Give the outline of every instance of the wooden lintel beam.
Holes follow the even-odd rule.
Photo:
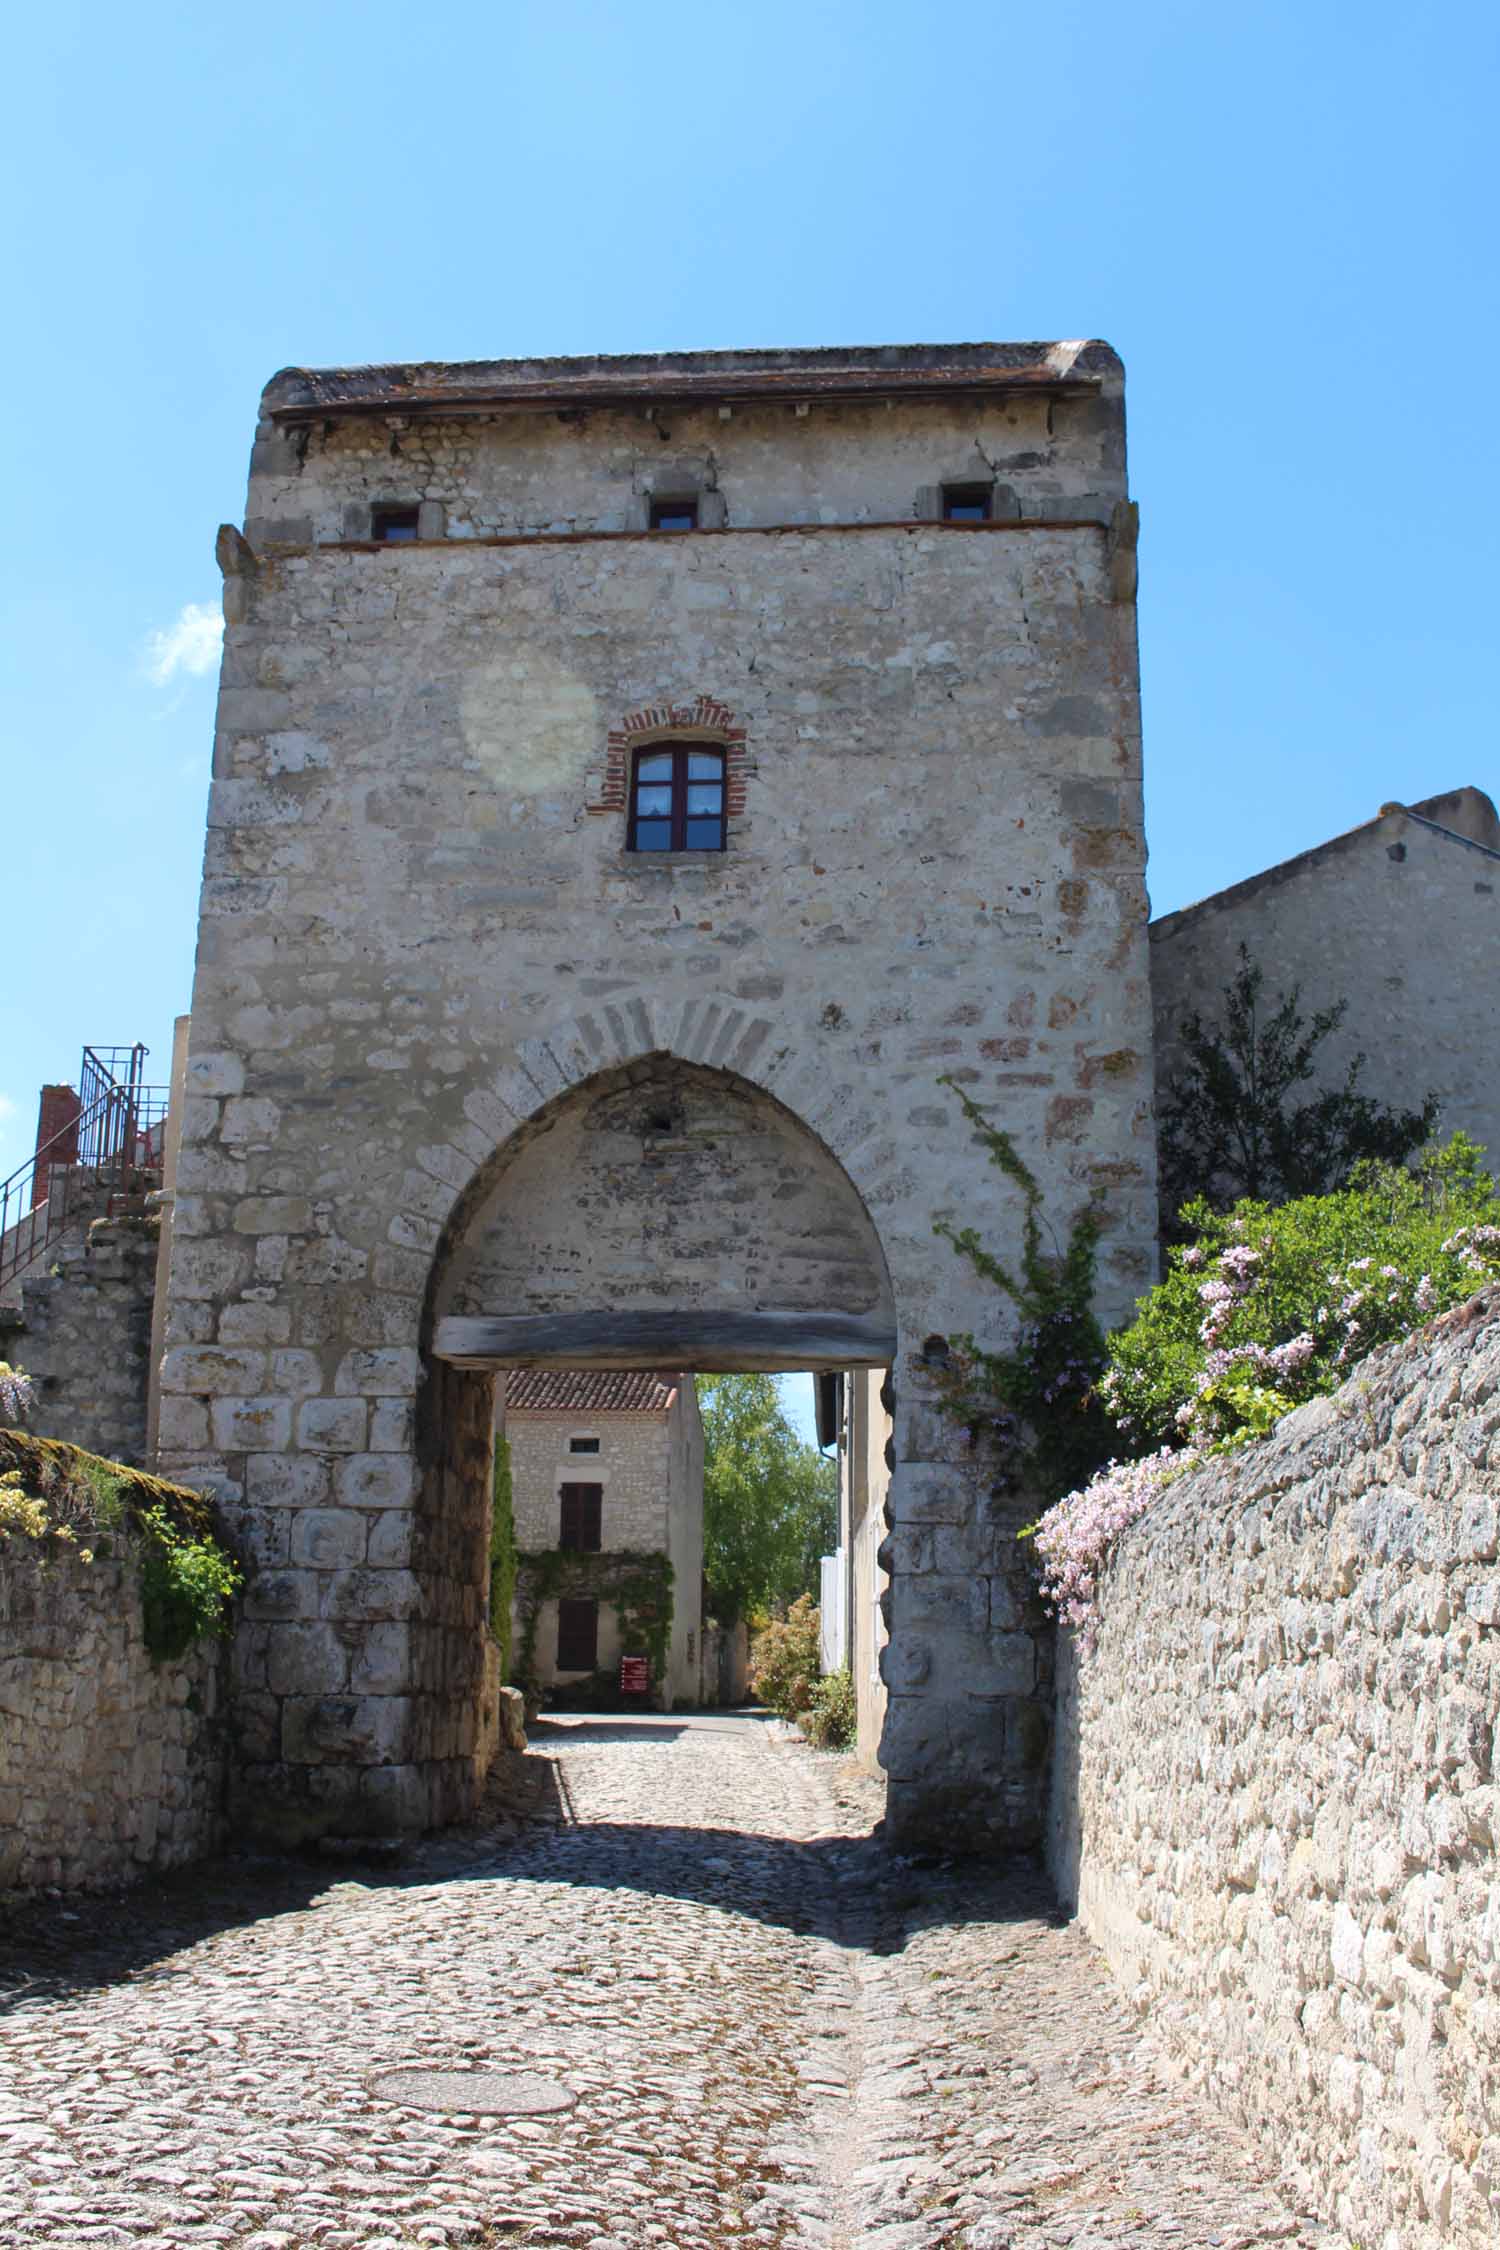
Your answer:
[[[895,1358],[894,1328],[878,1317],[809,1312],[744,1313],[619,1311],[578,1314],[548,1314],[503,1318],[447,1316],[436,1322],[434,1356],[455,1366],[480,1368],[535,1367],[566,1369],[660,1368],[712,1372],[783,1372],[889,1366]]]

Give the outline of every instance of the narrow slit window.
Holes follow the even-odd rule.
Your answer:
[[[372,511],[371,539],[381,543],[404,543],[417,541],[419,528],[419,511],[416,505],[391,505],[377,505]]]
[[[942,512],[944,520],[954,522],[983,522],[992,519],[993,489],[988,483],[945,485],[942,489]]]
[[[698,504],[696,499],[653,500],[650,507],[649,523],[651,530],[674,531],[695,530],[698,526]]]
[[[574,1455],[598,1455],[601,1448],[601,1440],[596,1436],[576,1436],[569,1440],[569,1452]]]
[[[721,851],[726,848],[724,751],[691,743],[645,748],[637,756],[633,776],[627,849],[644,852],[691,851]]]

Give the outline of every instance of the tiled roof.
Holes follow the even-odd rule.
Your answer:
[[[509,1372],[506,1387],[506,1412],[557,1413],[625,1412],[662,1413],[669,1410],[684,1379],[679,1373],[650,1370],[589,1370],[569,1371],[522,1369]]]

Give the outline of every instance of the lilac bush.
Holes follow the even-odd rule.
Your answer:
[[[1410,1172],[1373,1166],[1347,1190],[1281,1205],[1244,1202],[1222,1215],[1199,1203],[1186,1209],[1196,1238],[1169,1253],[1168,1277],[1140,1303],[1134,1323],[1111,1338],[1099,1395],[1127,1454],[1048,1509],[1034,1529],[1046,1601],[1066,1623],[1086,1628],[1103,1562],[1115,1540],[1178,1475],[1203,1457],[1261,1438],[1294,1406],[1337,1387],[1360,1360],[1500,1278],[1500,1196],[1481,1163],[1483,1153],[1461,1134]]]
[[[33,1387],[30,1378],[22,1371],[0,1359],[0,1426],[17,1427],[27,1419],[34,1401]]]

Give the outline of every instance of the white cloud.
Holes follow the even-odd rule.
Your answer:
[[[145,657],[148,674],[158,684],[167,685],[180,673],[198,677],[212,672],[219,663],[222,635],[222,618],[219,608],[214,604],[186,603],[171,626],[151,633],[147,639]]]

